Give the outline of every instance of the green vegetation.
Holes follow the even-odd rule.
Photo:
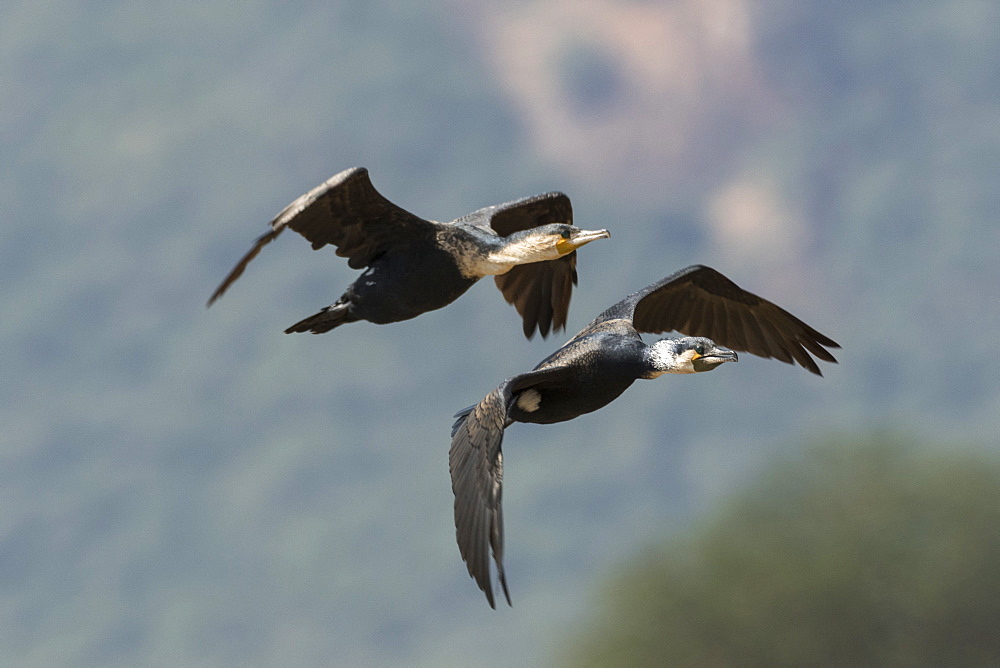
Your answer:
[[[919,455],[895,441],[862,445],[834,444],[775,469],[755,489],[730,499],[715,517],[682,540],[674,540],[634,563],[606,587],[597,619],[574,646],[569,665],[982,665],[1000,662],[1000,634],[995,633],[1000,607],[1000,466],[996,461],[956,455]]]

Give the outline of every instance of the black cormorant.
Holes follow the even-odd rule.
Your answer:
[[[339,173],[290,204],[270,223],[271,230],[260,237],[210,297],[209,306],[242,274],[249,262],[287,227],[303,235],[316,250],[328,244],[337,246],[336,255],[347,258],[350,268],[365,270],[334,304],[286,329],[285,333],[300,332],[324,333],[344,323],[364,320],[381,324],[409,319],[451,303],[483,276],[492,275],[507,302],[513,304],[523,319],[523,332],[530,338],[536,329],[545,337],[550,330],[564,329],[573,285],[577,282],[575,250],[588,242],[610,236],[606,230],[588,231],[572,226],[572,207],[566,194],[551,192],[480,209],[446,224],[424,220],[386,200],[373,186],[365,168],[351,168]]]
[[[696,264],[628,296],[611,307],[531,371],[507,379],[478,404],[460,411],[454,424],[449,459],[453,491],[457,542],[470,574],[484,592],[491,607],[495,607],[489,564],[491,549],[500,584],[509,605],[510,600],[503,568],[502,475],[501,447],[504,429],[514,422],[551,423],[569,420],[609,404],[639,378],[655,378],[665,373],[692,373],[712,370],[724,362],[737,361],[736,350],[800,365],[816,375],[822,375],[812,355],[827,362],[837,362],[827,349],[840,346],[777,305],[744,290],[714,269]],[[682,338],[662,339],[646,346],[638,332],[659,333],[671,331],[689,335]]]

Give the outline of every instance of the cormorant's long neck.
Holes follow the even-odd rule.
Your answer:
[[[516,243],[505,242],[497,248],[490,251],[486,257],[487,262],[495,266],[496,270],[489,273],[494,274],[500,274],[505,273],[517,265],[524,264],[528,262],[537,261],[541,258],[532,259],[522,246]]]
[[[515,233],[505,238],[496,238],[496,244],[486,253],[486,261],[490,266],[489,274],[496,275],[505,273],[514,267],[519,265],[555,259],[559,257],[550,239],[536,235],[528,235]]]
[[[506,273],[516,266],[528,263],[554,259],[560,257],[553,242],[543,236],[516,232],[505,238],[486,233],[471,227],[451,227],[443,229],[439,236],[439,244],[453,256],[464,276],[480,278],[489,275],[498,275]]]

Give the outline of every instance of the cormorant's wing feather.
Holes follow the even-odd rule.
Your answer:
[[[652,333],[677,331],[690,336],[705,336],[728,348],[799,365],[817,375],[823,375],[810,353],[821,360],[836,364],[836,359],[826,348],[840,348],[836,342],[817,331],[781,307],[741,288],[716,270],[699,264],[679,271],[627,297],[601,314],[591,325],[615,318],[632,319],[636,331]]]
[[[528,338],[532,337],[536,328],[545,339],[550,331],[558,331],[565,328],[573,287],[578,281],[576,267],[577,255],[575,251],[558,259],[515,266],[505,274],[495,276],[494,280],[507,302],[515,306],[523,321],[523,332]]]
[[[246,253],[215,290],[207,302],[206,306],[211,306],[228,288],[233,283],[241,276],[249,262],[259,254],[263,247],[272,241],[279,235],[283,228],[273,229],[259,237],[255,242],[251,249]]]
[[[470,574],[484,593],[491,607],[495,608],[489,561],[491,551],[496,565],[497,577],[509,606],[511,602],[503,567],[502,472],[503,466],[501,448],[504,430],[508,424],[508,411],[517,393],[567,372],[565,368],[550,368],[516,376],[505,381],[478,404],[459,411],[452,429],[452,440],[449,456],[449,465],[454,495],[454,513],[458,546]]]
[[[565,328],[573,285],[577,283],[576,256],[575,251],[557,260],[520,265],[505,274],[493,277],[507,302],[513,305],[522,317],[524,334],[530,339],[537,328],[544,339],[550,332]],[[572,203],[564,193],[550,192],[479,209],[458,219],[456,223],[471,224],[490,229],[500,236],[505,237],[516,232],[554,223],[573,224]]]
[[[367,266],[376,257],[395,245],[433,233],[433,224],[397,206],[382,196],[371,183],[367,169],[358,167],[342,171],[295,200],[277,215],[270,223],[271,230],[257,239],[254,245],[223,281],[209,300],[209,306],[241,275],[250,261],[286,228],[294,230],[310,241],[315,250],[329,244],[337,247],[337,255],[348,258],[349,265],[356,269]]]
[[[468,408],[458,414],[452,430],[452,442],[449,454],[449,465],[454,495],[454,515],[458,545],[469,572],[485,595],[491,607],[495,608],[489,561],[491,548],[497,567],[498,579],[506,594],[507,590],[502,564],[503,538],[501,499],[502,493],[502,456],[501,447],[510,397],[510,381],[506,381],[476,405]]]
[[[526,197],[495,205],[488,206],[469,213],[455,220],[454,222],[474,225],[491,229],[500,236],[506,237],[515,232],[530,229],[548,224],[557,223],[573,224],[572,206],[568,196],[560,192],[550,192],[542,194]]]

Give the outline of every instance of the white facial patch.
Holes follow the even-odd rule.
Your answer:
[[[534,389],[528,389],[520,393],[516,401],[516,406],[520,409],[526,412],[533,412],[539,409],[541,397],[540,393]]]
[[[655,343],[647,349],[648,358],[653,369],[647,378],[655,378],[665,373],[695,373],[692,361],[694,351],[686,350],[679,355],[674,354],[674,344],[669,340],[662,340]]]

